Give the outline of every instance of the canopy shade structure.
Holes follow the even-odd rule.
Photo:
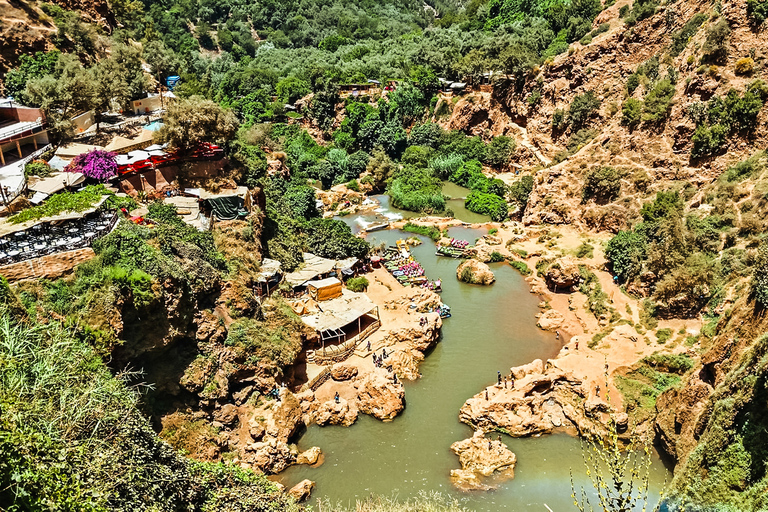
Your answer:
[[[309,295],[313,299],[319,302],[331,300],[342,296],[342,284],[340,280],[336,278],[321,279],[323,280],[310,281],[306,283]]]
[[[320,275],[333,271],[337,261],[320,257],[310,253],[303,253],[304,264],[296,271],[286,274],[286,281],[293,287],[299,286],[315,278]]]
[[[137,149],[151,145],[153,138],[153,132],[145,129],[143,129],[136,138],[130,139],[120,136],[115,137],[104,149],[107,151],[118,153],[126,153],[132,150]]]
[[[259,274],[255,277],[257,282],[267,282],[275,276],[280,273],[281,269],[281,264],[279,261],[267,258],[264,258],[261,265]]]
[[[102,150],[102,146],[72,143],[65,146],[61,146],[56,150],[55,155],[66,160],[70,160],[81,154],[96,150]]]
[[[376,306],[367,295],[343,289],[340,297],[322,302],[318,304],[319,312],[301,317],[303,323],[318,332],[339,329],[351,323],[374,310]]]
[[[28,186],[30,190],[48,195],[51,195],[62,190],[66,187],[70,187],[82,183],[85,179],[82,173],[76,172],[64,172],[41,180]]]

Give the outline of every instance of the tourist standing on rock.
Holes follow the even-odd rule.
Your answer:
[[[489,399],[488,391],[486,387],[485,394],[485,400],[488,401]]]
[[[371,350],[371,345],[370,340],[368,340],[367,345],[367,351],[370,352]]]
[[[510,379],[511,385],[511,389],[514,389],[515,385],[515,383],[514,379]]]
[[[579,343],[578,339],[576,342],[575,340],[575,350],[577,350],[578,352]]]
[[[335,395],[334,399],[336,404],[339,404],[340,402],[340,396],[338,392],[336,392]]]
[[[596,397],[600,397],[600,387],[598,384],[596,387]]]
[[[507,377],[504,377],[504,389],[507,389]]]
[[[501,386],[501,381],[502,377],[500,371],[497,371],[497,385]]]

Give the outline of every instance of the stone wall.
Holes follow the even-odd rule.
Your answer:
[[[94,257],[96,253],[90,248],[86,248],[76,250],[53,254],[0,267],[0,274],[10,282],[20,281],[26,279],[44,278],[56,279],[72,271],[77,265]]]

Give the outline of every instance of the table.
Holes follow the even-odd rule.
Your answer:
[[[38,243],[39,244],[34,244],[34,249],[39,250],[45,249],[47,246],[46,244]]]
[[[84,236],[88,238],[95,236],[96,233],[92,231],[87,231],[89,232],[84,233]]]

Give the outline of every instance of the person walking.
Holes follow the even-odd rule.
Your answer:
[[[578,352],[579,342],[577,339],[575,342],[575,350],[577,350]]]
[[[600,397],[600,387],[598,384],[596,387],[596,397]]]
[[[488,391],[486,387],[485,394],[485,400],[488,401],[489,399]]]
[[[507,389],[507,377],[504,377],[504,389]]]

